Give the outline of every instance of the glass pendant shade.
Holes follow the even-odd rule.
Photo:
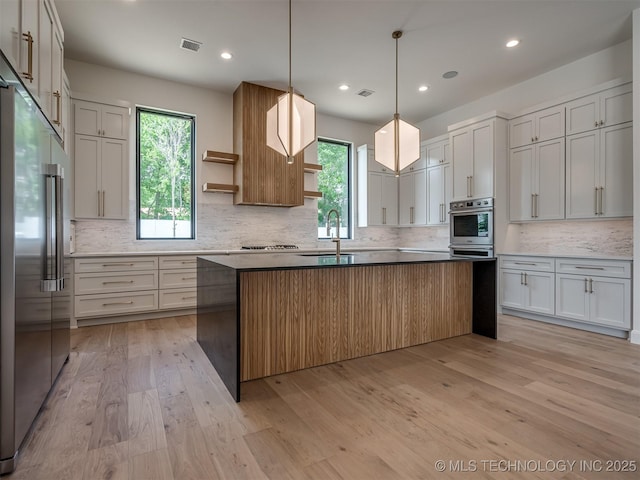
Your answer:
[[[420,158],[420,132],[418,128],[400,119],[399,115],[395,114],[392,120],[375,132],[374,143],[375,160],[394,172],[398,176],[400,171]]]
[[[315,104],[292,92],[288,92],[278,97],[276,104],[267,112],[267,130],[266,134],[267,146],[288,158],[289,163],[293,162],[293,157],[316,140],[315,114]]]

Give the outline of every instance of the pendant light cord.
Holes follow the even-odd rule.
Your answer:
[[[395,101],[395,113],[398,114],[398,39],[400,38],[401,34],[397,35],[398,32],[394,32],[394,37],[396,41],[396,55],[395,76],[395,84],[396,82],[395,88],[396,92]]]
[[[289,0],[289,90],[292,91],[292,0]]]

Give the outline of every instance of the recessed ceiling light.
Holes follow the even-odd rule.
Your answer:
[[[225,52],[227,51],[220,53],[221,58],[228,60],[232,58],[234,56],[229,52]]]
[[[511,40],[506,43],[506,47],[511,48],[515,47],[516,46],[520,43],[519,40],[515,39]]]
[[[428,90],[429,88],[429,86],[427,85],[421,85],[418,89],[419,92],[424,92]]]
[[[445,72],[442,76],[446,79],[451,79],[457,76],[459,72],[455,71],[447,71],[449,72]]]
[[[349,89],[350,87],[349,85],[345,84],[341,84],[339,87],[340,90],[345,91]]]

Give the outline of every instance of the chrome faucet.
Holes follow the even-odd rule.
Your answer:
[[[337,209],[331,209],[328,213],[326,218],[327,232],[327,236],[331,236],[330,219],[332,213],[335,213],[336,219],[336,236],[332,238],[332,242],[336,243],[336,257],[340,258],[340,236],[339,238],[340,220],[339,213]]]

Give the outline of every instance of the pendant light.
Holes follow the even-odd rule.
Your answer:
[[[420,157],[420,132],[418,128],[400,119],[398,111],[398,40],[402,35],[403,31],[393,31],[392,38],[396,40],[396,64],[395,113],[393,119],[381,128],[375,132],[374,144],[375,160],[394,172],[396,176],[399,176],[400,171],[412,163]]]
[[[289,83],[287,92],[278,97],[276,104],[267,112],[267,128],[266,137],[268,146],[277,152],[287,157],[287,163],[292,164],[294,160],[294,156],[316,140],[315,105],[294,92],[291,79],[291,59],[292,55],[291,28],[291,0],[289,0]]]

